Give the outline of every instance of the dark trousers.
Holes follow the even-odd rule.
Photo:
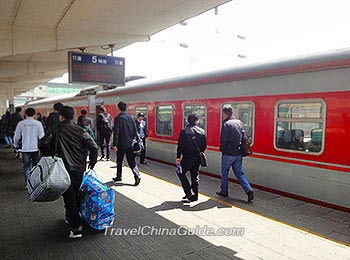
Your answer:
[[[133,151],[133,150],[132,146],[131,148],[123,149],[118,149],[117,152],[117,177],[122,177],[122,171],[124,155],[126,155],[127,161],[129,166],[132,170],[135,177],[140,177],[140,175],[135,159],[136,155]]]
[[[140,157],[140,161],[141,163],[145,162],[146,154],[146,138],[142,138],[143,146],[144,146],[144,150],[141,151]]]
[[[23,170],[25,181],[26,184],[27,182],[28,175],[32,167],[36,166],[38,161],[38,156],[39,152],[22,152],[22,153]]]
[[[110,143],[111,135],[105,134],[100,134],[100,142],[101,152],[101,156],[104,157],[105,155],[104,149],[106,148],[106,153],[108,160],[110,157]]]
[[[191,196],[193,193],[197,198],[198,196],[199,176],[199,172],[200,162],[199,158],[196,154],[192,157],[183,157],[181,161],[182,173],[177,175],[179,178],[185,193],[187,197]],[[191,181],[191,186],[186,175],[186,174],[189,170],[190,171]]]
[[[80,202],[79,190],[82,182],[83,174],[84,173],[73,173],[69,172],[69,173],[71,180],[71,184],[69,188],[63,193],[64,206],[66,211],[66,216],[69,220],[69,223],[72,229],[75,229],[83,225],[82,224],[79,214]]]

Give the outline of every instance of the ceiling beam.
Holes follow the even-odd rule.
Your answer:
[[[115,44],[120,47],[125,46],[134,42],[147,41],[151,38],[147,35],[129,34],[106,31],[80,30],[58,28],[57,33],[53,29],[42,27],[38,27],[16,26],[15,31],[13,33],[11,49],[3,48],[0,49],[0,57],[3,57],[22,54],[34,53],[50,51],[54,52],[62,50],[73,49],[77,49],[81,47],[91,47],[111,44]],[[9,43],[10,39],[4,39]]]
[[[67,62],[57,62],[51,61],[53,62],[43,61],[30,62],[12,61],[0,61],[0,81],[4,78],[20,76],[31,75],[50,74],[50,71],[53,71],[62,70],[62,68],[67,68],[68,65]]]

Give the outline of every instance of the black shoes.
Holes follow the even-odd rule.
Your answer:
[[[135,176],[135,181],[134,186],[138,186],[140,184],[141,178],[137,176]]]
[[[80,238],[82,238],[82,226],[79,227],[74,229],[70,231],[69,238],[75,239]]]
[[[253,191],[249,191],[247,194],[248,196],[248,200],[247,198],[248,202],[252,202],[252,201],[254,198],[254,192]]]
[[[216,192],[217,195],[224,197],[228,197],[228,195],[223,194],[220,192]]]
[[[198,200],[198,194],[193,194],[189,196],[186,195],[181,199],[185,202],[193,202]]]
[[[99,160],[102,161],[104,158],[104,156],[101,156]]]
[[[147,164],[147,162],[146,161],[142,161],[142,162],[139,163],[141,164]]]
[[[192,195],[188,198],[189,200],[189,201],[193,202],[198,200],[198,194],[194,194]]]
[[[137,176],[133,177],[135,178],[135,181],[134,186],[138,186],[140,184],[141,178]],[[118,177],[114,177],[112,180],[115,182],[119,182],[122,181],[122,178],[117,176]]]
[[[114,177],[112,180],[116,182],[122,181],[122,178],[120,177]]]

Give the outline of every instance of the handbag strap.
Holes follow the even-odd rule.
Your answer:
[[[136,138],[139,143],[141,140],[140,136],[139,135],[135,120],[133,119],[132,119],[134,126],[136,135],[135,139]]]
[[[55,142],[55,149],[54,156],[56,156],[58,151],[58,134],[56,131]]]
[[[197,150],[197,151],[199,154],[202,153],[202,152],[199,146],[194,133],[192,128],[190,127],[186,127],[185,130],[185,132],[189,135],[193,142]]]

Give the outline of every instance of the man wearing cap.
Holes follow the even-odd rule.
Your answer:
[[[147,164],[146,160],[145,162],[146,148],[146,139],[148,136],[148,130],[146,121],[144,120],[145,116],[144,113],[140,112],[139,114],[138,112],[137,118],[135,122],[136,122],[137,129],[140,137],[143,143],[144,148],[141,152],[140,159],[140,163],[143,164]]]
[[[178,176],[179,178],[185,193],[185,197],[182,199],[187,199],[190,201],[197,201],[198,197],[199,175],[200,159],[198,150],[194,142],[195,141],[202,152],[206,150],[207,143],[206,142],[206,135],[204,130],[198,126],[199,118],[194,114],[190,114],[187,119],[188,124],[180,133],[177,150],[176,163],[181,165],[182,171],[178,171]],[[190,170],[191,178],[191,186],[185,174]],[[195,140],[192,139],[189,133],[194,136]]]

